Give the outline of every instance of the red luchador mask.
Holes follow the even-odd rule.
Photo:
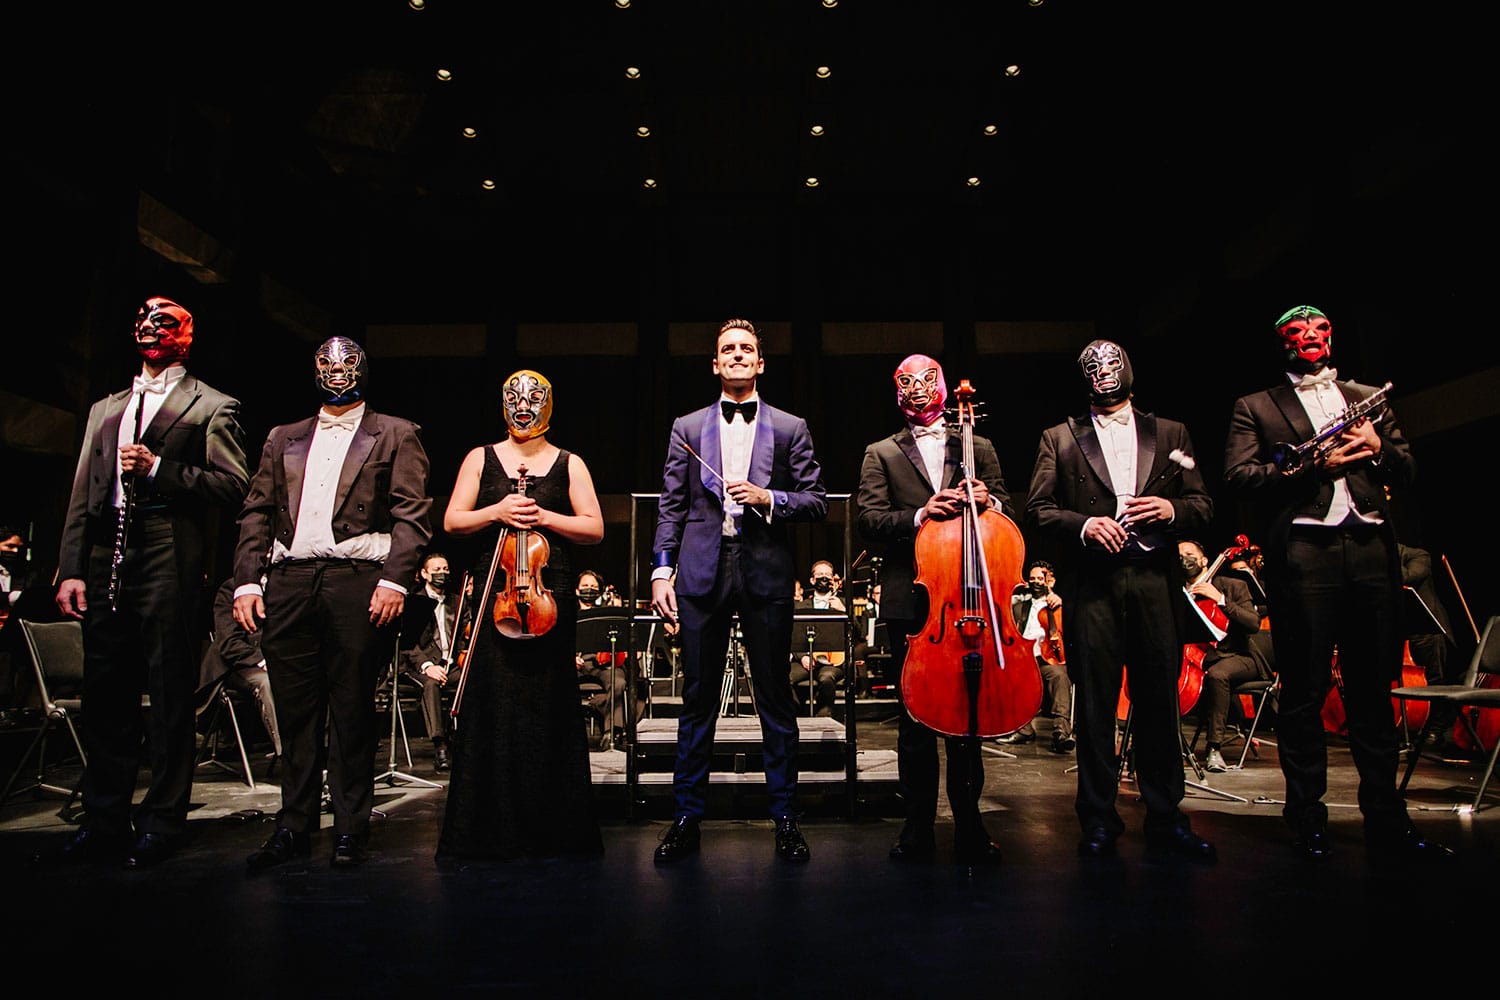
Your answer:
[[[913,354],[904,359],[894,373],[897,405],[909,423],[927,427],[941,418],[947,394],[947,389],[942,367],[933,359],[923,354]]]
[[[1289,310],[1278,320],[1277,325],[1289,371],[1299,374],[1311,374],[1320,371],[1331,362],[1331,323],[1324,313],[1314,307],[1303,305]]]
[[[147,362],[158,365],[187,361],[193,336],[193,316],[175,301],[162,297],[151,297],[139,307],[134,330],[134,336],[138,352]]]

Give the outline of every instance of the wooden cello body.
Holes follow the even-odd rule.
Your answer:
[[[1024,541],[1017,525],[998,510],[980,510],[970,494],[961,516],[943,520],[928,519],[918,531],[915,546],[915,583],[927,592],[929,611],[923,628],[909,639],[901,679],[903,703],[913,719],[944,735],[965,737],[990,737],[1012,732],[1030,722],[1040,708],[1043,685],[1031,643],[1023,640],[1010,612],[1010,595],[1022,579]],[[954,393],[959,402],[959,424],[963,439],[963,477],[973,478],[973,389],[965,379]]]

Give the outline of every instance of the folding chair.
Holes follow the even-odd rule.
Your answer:
[[[222,675],[211,685],[209,695],[201,702],[198,712],[200,727],[206,737],[204,752],[197,766],[212,766],[232,774],[240,774],[250,789],[254,790],[256,786],[252,773],[246,748],[238,718],[237,703],[244,697],[228,686],[228,673]],[[242,772],[218,759],[220,732],[226,713],[234,736],[235,745],[238,750]]]
[[[53,623],[42,623],[19,619],[19,624],[31,658],[44,717],[35,737],[0,794],[0,807],[8,800],[15,784],[30,760],[35,756],[36,776],[33,783],[15,791],[50,792],[68,796],[62,811],[66,812],[80,793],[78,785],[71,789],[47,783],[46,738],[58,723],[65,725],[76,749],[78,762],[86,764],[86,755],[74,723],[75,717],[81,716],[84,660],[81,623],[71,620]]]
[[[1483,799],[1500,754],[1500,738],[1486,750],[1473,720],[1464,709],[1500,710],[1500,687],[1489,687],[1500,674],[1500,616],[1492,616],[1487,623],[1460,684],[1395,687],[1391,696],[1403,701],[1423,701],[1429,703],[1430,709],[1410,757],[1400,785],[1402,792],[1406,789],[1423,749],[1439,717],[1452,717],[1436,710],[1439,706],[1456,709],[1459,720],[1481,752],[1489,755],[1474,799],[1466,811],[1475,812],[1482,808]]]

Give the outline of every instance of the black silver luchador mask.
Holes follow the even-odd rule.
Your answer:
[[[1126,352],[1119,345],[1107,340],[1094,340],[1084,348],[1078,359],[1080,369],[1089,386],[1090,402],[1097,406],[1112,406],[1129,398],[1133,387],[1133,370]]]
[[[324,396],[323,404],[334,406],[342,406],[362,399],[362,388],[367,380],[367,366],[365,352],[357,343],[347,337],[335,336],[321,344],[315,353],[316,381]]]
[[[549,428],[553,405],[552,386],[545,377],[532,370],[520,370],[508,377],[502,385],[503,416],[511,437],[521,441],[544,435]]]

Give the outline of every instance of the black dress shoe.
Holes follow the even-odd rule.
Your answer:
[[[84,828],[75,832],[60,844],[40,850],[33,857],[33,864],[43,867],[87,863],[117,863],[125,856],[127,847],[124,837],[104,833]]]
[[[1372,836],[1367,834],[1367,852],[1372,863],[1410,865],[1441,864],[1451,861],[1456,855],[1452,850],[1437,842],[1424,837],[1412,826],[1394,836]]]
[[[278,828],[257,851],[247,857],[247,866],[250,873],[255,873],[300,857],[311,856],[311,839],[308,833],[297,833],[284,828]]]
[[[1070,734],[1056,734],[1055,732],[1052,743],[1052,752],[1059,754],[1064,754],[1072,752],[1076,746],[1076,739]]]
[[[1326,828],[1315,828],[1298,833],[1294,839],[1293,844],[1295,850],[1304,857],[1313,860],[1325,860],[1333,853],[1333,844]]]
[[[434,763],[433,767],[435,772],[447,772],[450,768],[450,764],[448,752],[445,744],[435,744],[434,749]]]
[[[361,865],[368,860],[368,852],[365,846],[364,839],[352,834],[339,834],[331,858],[331,863],[334,867],[347,868]]]
[[[700,832],[698,820],[687,817],[680,817],[668,828],[654,852],[654,861],[658,864],[665,864],[674,862],[698,852],[700,847]]]
[[[1090,857],[1105,857],[1115,853],[1117,836],[1102,828],[1093,828],[1084,832],[1078,844],[1078,852],[1081,856]]]
[[[993,841],[982,826],[976,829],[960,831],[955,834],[955,857],[961,864],[998,864],[1002,858],[1002,850],[999,844]]]
[[[810,849],[794,818],[790,817],[782,817],[776,821],[775,848],[777,855],[784,860],[795,862],[805,862],[810,860]]]
[[[995,742],[1008,745],[1023,745],[1033,742],[1036,738],[1035,731],[1019,730],[995,738]]]
[[[1195,834],[1189,828],[1175,827],[1167,830],[1151,832],[1146,835],[1147,848],[1201,861],[1216,861],[1216,848],[1209,842]]]
[[[888,855],[891,860],[904,863],[922,862],[930,860],[936,855],[935,840],[930,834],[926,837],[909,837],[904,833],[891,848]]]
[[[178,841],[164,834],[149,832],[140,835],[124,861],[124,868],[132,870],[137,870],[153,867],[172,855],[178,847]]]

